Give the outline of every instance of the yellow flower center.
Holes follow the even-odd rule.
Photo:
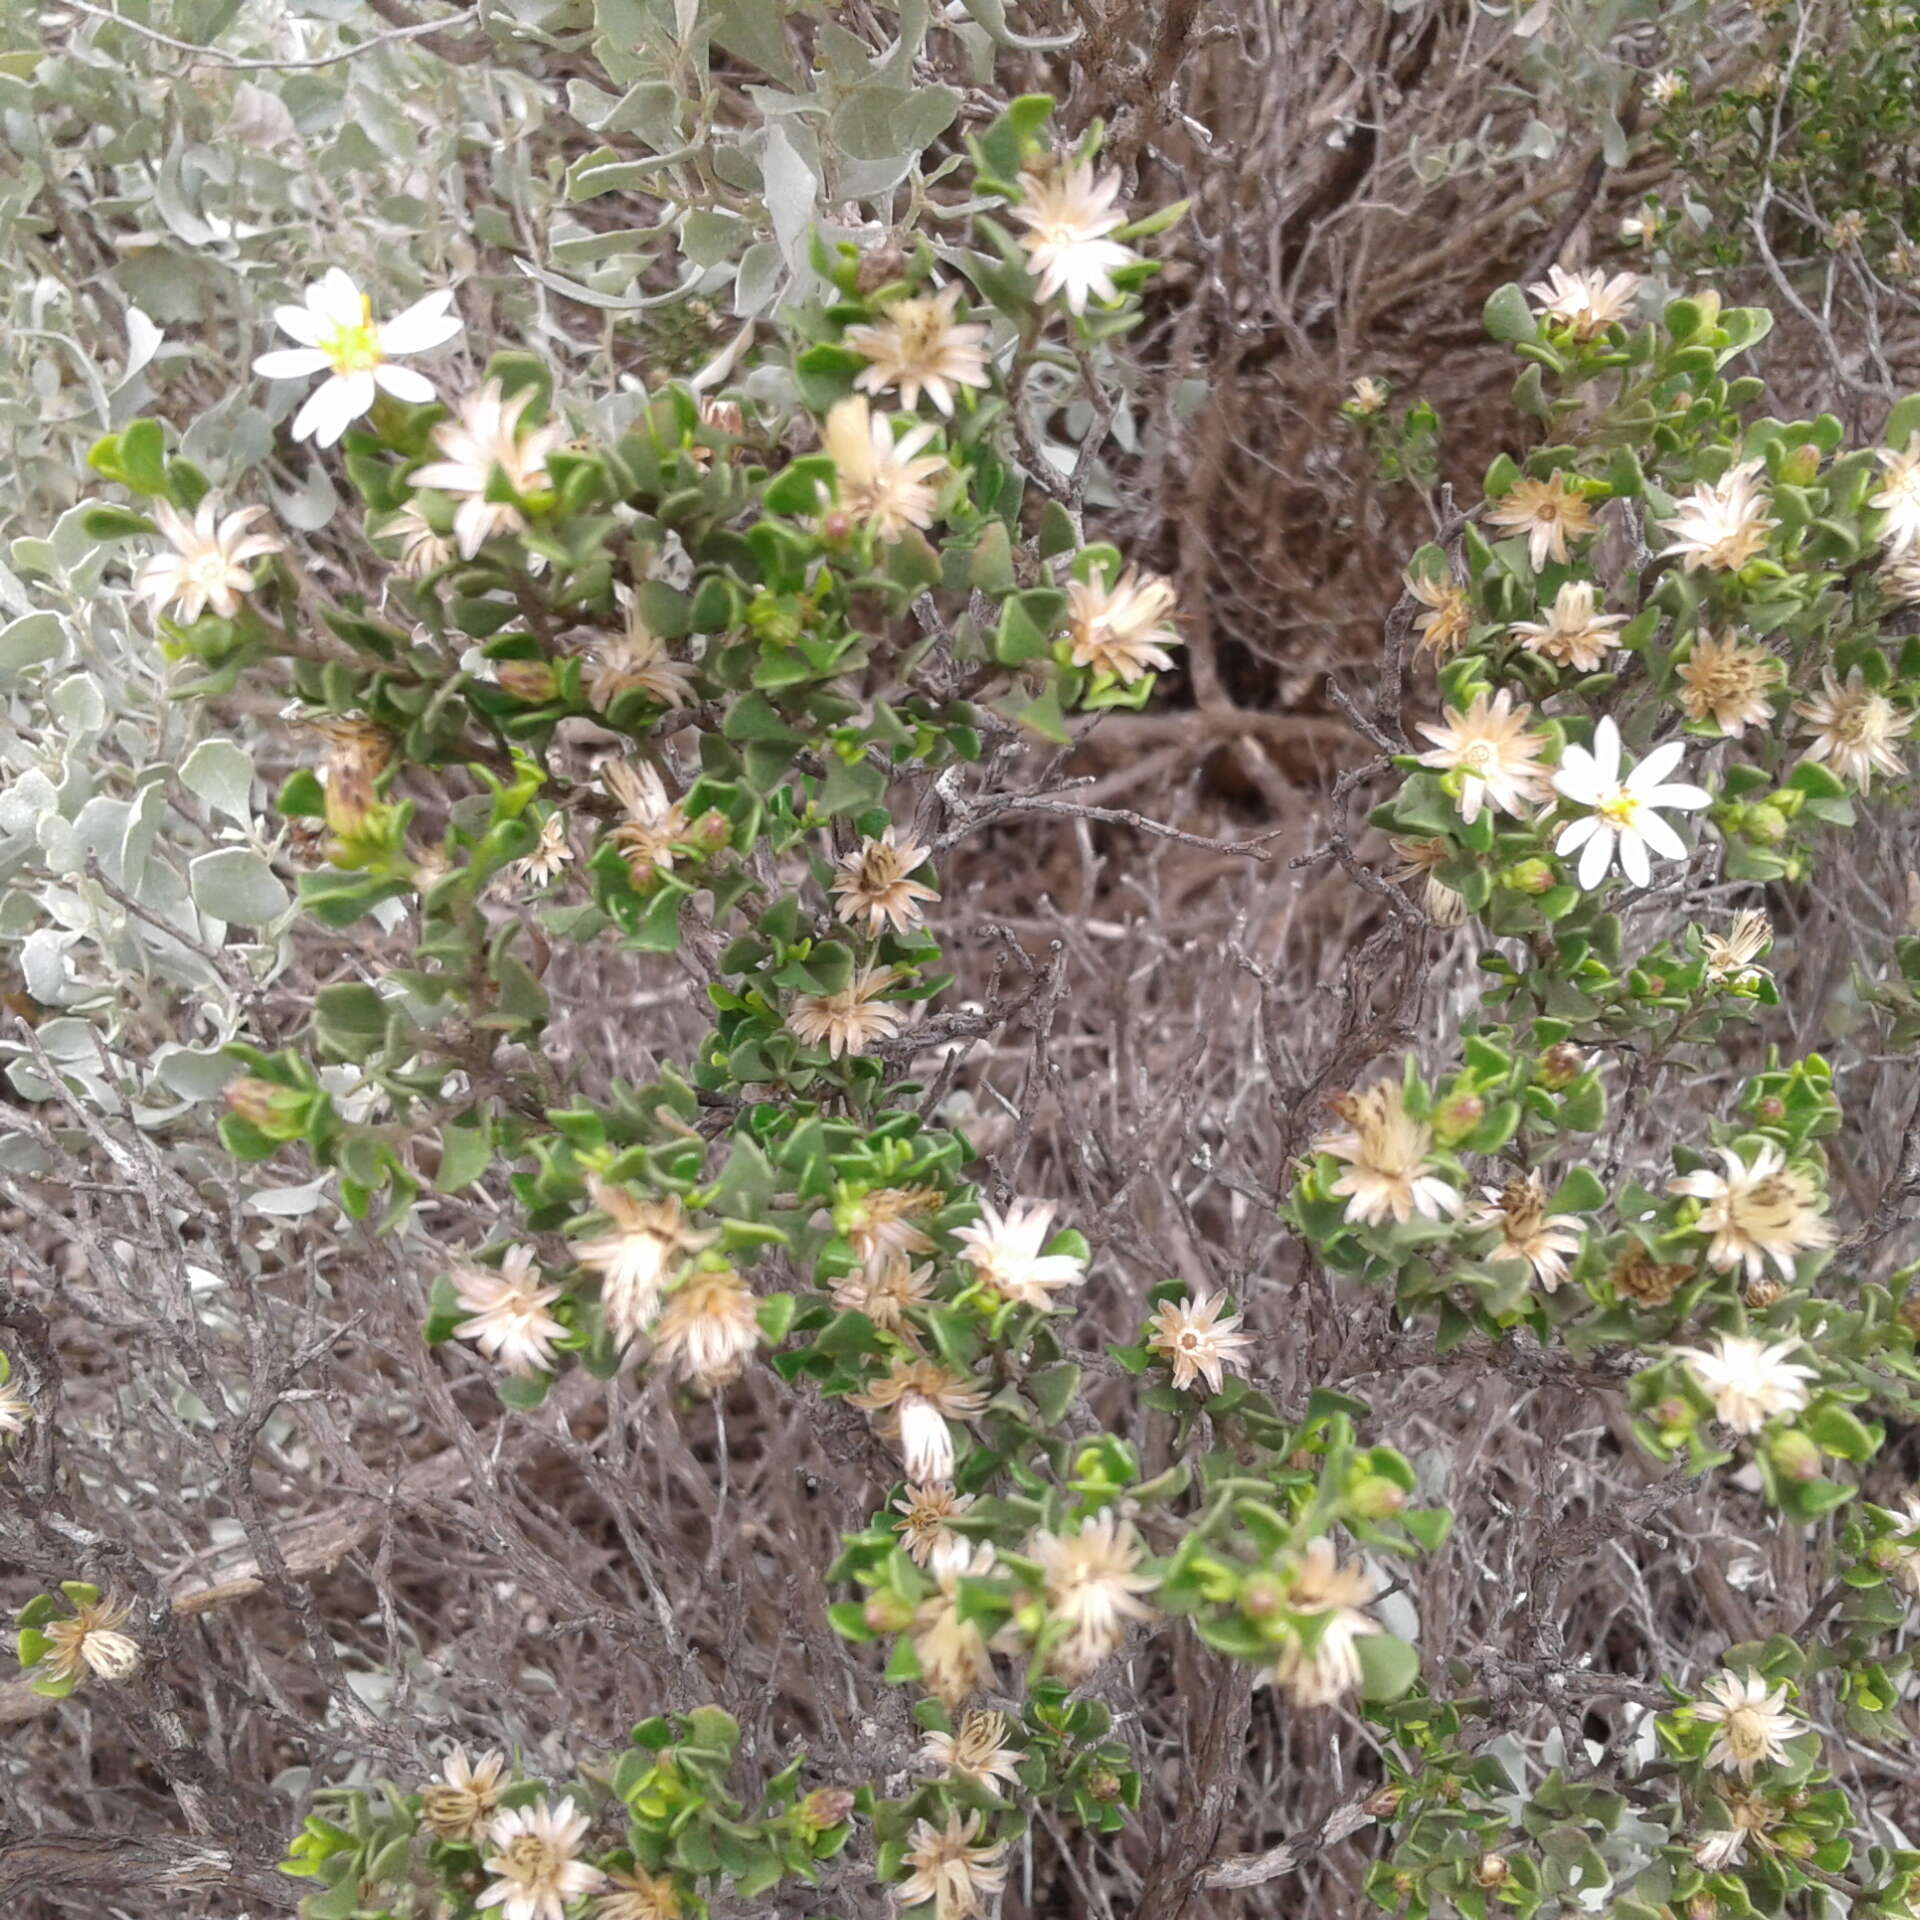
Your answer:
[[[209,547],[187,559],[183,567],[184,574],[197,587],[209,591],[226,586],[232,568],[225,555],[216,547]]]
[[[1595,809],[1600,818],[1617,829],[1632,829],[1643,804],[1642,800],[1629,789],[1622,787],[1598,804]]]
[[[521,1834],[507,1846],[504,1858],[512,1876],[527,1882],[536,1882],[552,1876],[562,1862],[549,1842],[535,1834]]]
[[[1460,757],[1462,767],[1477,771],[1486,769],[1492,764],[1494,756],[1493,749],[1489,743],[1483,741],[1472,744],[1465,748]]]
[[[364,293],[360,298],[361,315],[358,322],[337,326],[316,340],[316,348],[325,355],[334,373],[342,375],[371,370],[381,364],[383,358],[378,341],[378,331],[372,319],[371,301]]]
[[[1737,1759],[1756,1760],[1766,1756],[1769,1746],[1769,1729],[1767,1720],[1754,1708],[1742,1707],[1731,1712],[1725,1724],[1728,1745]]]

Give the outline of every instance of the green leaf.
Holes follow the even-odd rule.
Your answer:
[[[1353,1644],[1363,1673],[1359,1692],[1362,1699],[1371,1702],[1391,1701],[1406,1693],[1419,1677],[1420,1657],[1415,1648],[1392,1634],[1364,1635]]]
[[[189,865],[189,887],[195,905],[204,912],[227,923],[256,926],[275,920],[291,903],[291,897],[264,857],[248,847],[225,847],[199,855]]]
[[[66,631],[59,616],[49,611],[36,611],[23,616],[0,628],[0,674],[12,674],[46,662],[60,655],[66,645]]]
[[[1539,336],[1538,322],[1521,287],[1514,283],[1506,283],[1490,295],[1483,308],[1482,319],[1486,331],[1492,338],[1510,343],[1535,342]]]
[[[161,495],[166,491],[166,465],[164,432],[159,422],[151,419],[136,419],[119,436],[118,460],[124,482],[131,490],[149,497]]]
[[[444,1193],[457,1191],[483,1176],[491,1161],[493,1144],[491,1127],[483,1121],[476,1124],[450,1123],[441,1129],[441,1163],[434,1180],[435,1190]]]

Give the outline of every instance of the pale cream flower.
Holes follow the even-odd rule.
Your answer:
[[[467,1316],[456,1328],[457,1337],[472,1341],[487,1357],[508,1372],[516,1374],[553,1370],[553,1342],[565,1336],[567,1327],[547,1310],[564,1292],[558,1285],[543,1285],[530,1247],[509,1247],[498,1272],[464,1262],[453,1268],[452,1279],[458,1299]]]
[[[441,1776],[421,1790],[420,1822],[436,1839],[447,1842],[477,1842],[494,1816],[507,1763],[504,1753],[489,1749],[470,1762],[465,1746],[455,1745],[444,1761]]]
[[[1487,522],[1502,531],[1527,535],[1530,563],[1536,574],[1550,561],[1563,564],[1569,559],[1569,541],[1593,533],[1597,525],[1591,505],[1576,483],[1567,475],[1557,471],[1544,479],[1520,478],[1503,498],[1489,505]]]
[[[601,767],[602,782],[622,808],[625,817],[611,834],[637,884],[643,884],[657,872],[671,871],[678,857],[675,848],[688,837],[689,823],[680,802],[670,800],[660,774],[651,764],[612,760]]]
[[[410,404],[427,404],[435,398],[432,383],[416,371],[391,365],[392,357],[429,351],[461,332],[462,322],[452,312],[452,291],[431,293],[388,322],[375,322],[369,300],[344,272],[335,267],[307,289],[302,306],[283,305],[274,310],[275,322],[300,345],[257,356],[253,371],[271,380],[299,379],[325,371],[329,376],[306,400],[292,422],[292,436],[297,442],[312,437],[321,448],[335,445],[352,421],[370,411],[381,389]]]
[[[1736,570],[1765,551],[1768,535],[1778,524],[1769,511],[1771,499],[1759,478],[1764,464],[1756,459],[1736,465],[1718,481],[1700,484],[1681,500],[1673,517],[1661,523],[1663,530],[1676,537],[1659,557],[1679,556],[1684,570]]]
[[[947,1524],[974,1504],[975,1496],[958,1494],[951,1484],[935,1482],[910,1486],[905,1496],[894,1502],[892,1510],[902,1516],[893,1526],[910,1560],[936,1574],[946,1568],[965,1565],[972,1552],[967,1539]]]
[[[1636,886],[1646,887],[1651,881],[1650,852],[1666,859],[1685,860],[1688,849],[1662,810],[1694,811],[1711,805],[1711,795],[1701,787],[1667,780],[1683,758],[1684,746],[1675,741],[1653,748],[1629,771],[1622,773],[1622,745],[1615,720],[1606,714],[1595,729],[1592,750],[1568,744],[1551,782],[1555,791],[1589,811],[1562,828],[1554,842],[1555,852],[1565,858],[1579,850],[1578,885],[1589,891],[1601,884],[1616,860],[1623,874]]]
[[[1820,1192],[1805,1171],[1788,1165],[1781,1148],[1769,1142],[1758,1146],[1750,1163],[1731,1149],[1717,1149],[1726,1173],[1719,1174],[1703,1169],[1669,1181],[1668,1192],[1706,1201],[1696,1230],[1713,1235],[1705,1258],[1718,1271],[1741,1269],[1750,1282],[1762,1275],[1770,1258],[1785,1279],[1792,1280],[1798,1255],[1833,1243],[1834,1229],[1822,1213]]]
[[[1004,1213],[983,1200],[978,1221],[956,1230],[963,1261],[971,1267],[975,1280],[997,1295],[1044,1311],[1053,1307],[1058,1289],[1081,1284],[1085,1277],[1084,1262],[1076,1253],[1046,1254],[1043,1249],[1052,1232],[1055,1203],[1015,1199]]]
[[[1898,604],[1908,606],[1920,604],[1920,549],[1906,549],[1888,555],[1877,577],[1881,588]]]
[[[1545,798],[1548,774],[1540,759],[1548,744],[1546,736],[1528,731],[1533,709],[1528,704],[1513,707],[1511,689],[1503,688],[1491,696],[1481,691],[1465,713],[1449,707],[1440,723],[1420,722],[1417,730],[1435,745],[1418,757],[1421,765],[1444,773],[1456,771],[1461,775],[1458,805],[1464,822],[1472,825],[1484,805],[1520,817],[1528,806]]]
[[[1900,713],[1885,696],[1865,684],[1861,668],[1855,666],[1842,684],[1830,668],[1824,669],[1822,690],[1796,705],[1794,710],[1816,735],[1803,756],[1809,760],[1828,763],[1835,774],[1868,792],[1875,770],[1895,779],[1904,776],[1905,766],[1898,744],[1906,740],[1913,716]]]
[[[880,997],[896,982],[896,970],[889,966],[862,967],[844,988],[831,993],[798,995],[787,1014],[787,1026],[808,1046],[824,1046],[832,1059],[865,1054],[875,1041],[895,1036],[908,1018],[908,1007]]]
[[[1707,1765],[1721,1771],[1737,1772],[1743,1781],[1751,1781],[1759,1765],[1778,1763],[1786,1758],[1785,1742],[1801,1731],[1801,1724],[1787,1708],[1787,1688],[1783,1683],[1770,1690],[1764,1679],[1750,1671],[1742,1675],[1724,1671],[1702,1687],[1707,1703],[1693,1706],[1695,1718],[1719,1728],[1706,1754]]]
[[[917,1346],[919,1336],[906,1316],[908,1309],[930,1300],[935,1268],[930,1264],[913,1265],[903,1256],[895,1255],[883,1261],[864,1264],[835,1285],[829,1298],[839,1310],[861,1312],[877,1326]]]
[[[0,1440],[14,1438],[25,1432],[34,1416],[34,1406],[22,1391],[9,1380],[0,1382]]]
[[[1687,659],[1677,668],[1679,704],[1690,719],[1700,723],[1711,718],[1725,736],[1738,738],[1748,726],[1770,726],[1773,716],[1770,695],[1782,676],[1782,663],[1774,656],[1730,630],[1720,635],[1705,634],[1697,638]]]
[[[1548,1214],[1548,1193],[1540,1173],[1534,1170],[1499,1187],[1482,1188],[1487,1203],[1477,1208],[1470,1223],[1478,1228],[1497,1227],[1502,1237],[1486,1257],[1495,1261],[1525,1261],[1547,1293],[1556,1292],[1565,1277],[1568,1257],[1578,1253],[1583,1243],[1582,1224],[1576,1216]]]
[[[1028,1556],[1042,1568],[1050,1624],[1068,1628],[1048,1659],[1053,1670],[1072,1683],[1083,1679],[1124,1641],[1128,1622],[1152,1619],[1154,1610],[1139,1596],[1156,1590],[1158,1578],[1137,1570],[1146,1550],[1134,1528],[1109,1508],[1083,1523],[1077,1532],[1066,1534],[1038,1530],[1028,1543]]]
[[[1365,1092],[1344,1094],[1334,1105],[1345,1126],[1314,1141],[1314,1151],[1347,1162],[1347,1170],[1330,1189],[1334,1197],[1347,1197],[1346,1219],[1357,1224],[1406,1223],[1417,1214],[1434,1220],[1461,1212],[1464,1200],[1450,1184],[1426,1169],[1432,1138],[1430,1126],[1408,1115],[1400,1082],[1384,1078]]]
[[[1892,1570],[1897,1581],[1916,1599],[1920,1599],[1920,1492],[1910,1493],[1903,1508],[1893,1511],[1903,1542],[1895,1548],[1896,1556]]]
[[[1714,1403],[1716,1418],[1738,1435],[1756,1434],[1773,1417],[1801,1412],[1809,1402],[1806,1382],[1816,1377],[1815,1371],[1785,1359],[1800,1343],[1792,1338],[1770,1345],[1749,1335],[1718,1334],[1718,1351],[1678,1349],[1678,1356]]]
[[[921,1485],[952,1481],[956,1456],[948,1420],[970,1420],[986,1406],[986,1392],[933,1360],[897,1358],[885,1373],[860,1393],[848,1395],[849,1404],[882,1415],[881,1429],[897,1444],[910,1482]]]
[[[1108,237],[1125,224],[1125,215],[1114,207],[1122,184],[1116,171],[1096,178],[1091,163],[1052,167],[1044,177],[1028,171],[1019,177],[1022,201],[1010,209],[1011,217],[1029,229],[1019,240],[1029,255],[1029,268],[1037,278],[1036,297],[1041,303],[1061,294],[1072,313],[1083,314],[1091,298],[1110,304],[1120,297],[1111,275],[1136,263],[1141,257],[1131,248]]]
[[[1390,844],[1406,863],[1389,877],[1396,883],[1404,886],[1418,879],[1422,884],[1422,903],[1429,918],[1438,926],[1446,928],[1460,925],[1468,915],[1464,898],[1458,891],[1438,878],[1435,870],[1457,851],[1449,840],[1438,837],[1421,838],[1393,838]]]
[[[1827,240],[1829,247],[1837,250],[1859,245],[1865,238],[1868,227],[1866,215],[1859,209],[1847,209],[1835,216],[1829,226]]]
[[[1659,207],[1648,207],[1639,212],[1622,217],[1619,228],[1619,238],[1624,244],[1650,247],[1659,240],[1665,225],[1664,215]]]
[[[413,501],[409,501],[386,520],[381,529],[381,537],[396,539],[400,544],[399,565],[402,573],[411,578],[421,579],[447,565],[454,557],[453,542],[433,527]]]
[[[524,885],[544,886],[559,876],[573,857],[568,835],[566,816],[560,808],[550,811],[541,825],[540,834],[533,852],[512,864],[509,872]]]
[[[221,518],[217,493],[208,493],[191,520],[163,500],[152,504],[153,516],[173,551],[154,554],[141,566],[132,583],[133,595],[155,611],[171,611],[182,624],[192,624],[210,607],[220,618],[233,619],[239,611],[239,596],[255,590],[250,562],[284,550],[284,543],[272,530],[248,531],[268,514],[265,506],[247,506]]]
[[[692,1274],[670,1295],[653,1328],[653,1352],[663,1365],[698,1391],[710,1395],[736,1378],[762,1337],[754,1294],[730,1268]]]
[[[1721,1793],[1732,1819],[1731,1827],[1706,1834],[1695,1846],[1692,1854],[1697,1864],[1711,1871],[1722,1870],[1742,1860],[1750,1843],[1769,1850],[1775,1845],[1767,1836],[1786,1816],[1781,1808],[1765,1798],[1727,1789]]]
[[[615,583],[614,594],[625,615],[622,634],[595,640],[588,649],[584,688],[593,705],[602,712],[609,711],[624,692],[641,691],[662,708],[669,710],[694,706],[698,697],[690,668],[670,657],[666,641],[650,629],[636,594],[623,583]]]
[[[1170,670],[1174,663],[1166,648],[1182,644],[1171,622],[1175,606],[1175,589],[1165,578],[1128,568],[1110,588],[1097,581],[1071,581],[1066,592],[1072,664],[1111,674],[1125,684],[1133,684],[1150,671]]]
[[[923,1818],[910,1830],[904,1861],[915,1871],[895,1889],[897,1901],[904,1908],[933,1903],[935,1920],[970,1920],[984,1912],[983,1899],[1001,1892],[1009,1870],[1003,1859],[1008,1843],[978,1844],[983,1816],[976,1811],[963,1818],[957,1809],[949,1809],[944,1829]]]
[[[1755,963],[1773,942],[1773,929],[1765,912],[1747,909],[1736,917],[1727,935],[1706,934],[1703,941],[1705,980],[1719,987],[1737,987],[1749,985],[1769,976],[1769,970]]]
[[[1383,1630],[1364,1610],[1374,1597],[1375,1582],[1362,1563],[1340,1564],[1331,1541],[1324,1536],[1312,1540],[1292,1564],[1284,1604],[1290,1613],[1311,1615],[1319,1632],[1310,1651],[1303,1639],[1295,1637],[1283,1642],[1267,1679],[1285,1692],[1295,1705],[1305,1708],[1332,1705],[1358,1686],[1363,1675],[1357,1642]]]
[[[936,1592],[918,1603],[909,1634],[926,1686],[951,1710],[974,1691],[992,1684],[994,1677],[992,1653],[978,1623],[962,1617],[958,1609],[959,1581],[963,1578],[981,1578],[995,1571],[996,1552],[989,1542],[980,1542],[970,1553],[928,1566],[936,1581]]]
[[[528,524],[517,504],[487,498],[498,476],[518,496],[532,495],[548,489],[547,456],[566,442],[566,427],[554,421],[521,434],[519,422],[536,395],[529,388],[506,400],[499,381],[489,381],[461,403],[453,418],[433,428],[434,445],[442,457],[412,472],[407,483],[460,497],[454,520],[455,541],[462,557],[472,559],[490,538],[523,532]]]
[[[989,1710],[971,1710],[964,1715],[956,1732],[929,1731],[918,1756],[922,1767],[937,1768],[945,1778],[965,1778],[989,1787],[997,1780],[1016,1786],[1021,1751],[1004,1744],[1010,1726],[1006,1714]]]
[[[1467,587],[1449,574],[1409,574],[1403,577],[1406,590],[1429,611],[1416,618],[1420,648],[1432,655],[1436,662],[1443,662],[1457,652],[1469,637],[1474,611]]]
[[[477,1908],[500,1907],[502,1920],[566,1920],[566,1906],[605,1885],[603,1871],[577,1858],[592,1817],[569,1798],[542,1800],[497,1814],[487,1830],[487,1845],[493,1850],[482,1858],[483,1870],[496,1877],[478,1896]]]
[[[940,1209],[946,1197],[938,1187],[923,1186],[907,1188],[879,1188],[837,1202],[834,1216],[837,1229],[846,1237],[858,1257],[871,1268],[889,1264],[895,1259],[934,1251],[934,1240],[915,1222]]]
[[[1654,76],[1648,85],[1649,97],[1657,107],[1665,108],[1684,98],[1690,87],[1685,76],[1674,70],[1668,70]]]
[[[869,838],[841,861],[831,891],[836,898],[839,917],[856,926],[864,918],[868,936],[877,938],[886,927],[904,936],[922,921],[921,903],[939,899],[937,890],[909,876],[930,860],[930,849],[889,824],[878,838]]]
[[[937,430],[930,424],[915,425],[896,439],[889,416],[873,413],[865,396],[856,394],[837,402],[828,413],[822,445],[836,467],[838,507],[883,541],[896,539],[909,528],[926,528],[933,522],[939,489],[929,481],[949,470],[944,456],[920,452]]]
[[[1351,411],[1364,417],[1378,414],[1387,403],[1390,393],[1389,385],[1382,379],[1370,375],[1357,377],[1351,384],[1351,396],[1347,404]]]
[[[121,1630],[131,1616],[132,1604],[104,1599],[78,1605],[72,1614],[48,1621],[40,1629],[49,1644],[40,1664],[51,1679],[82,1685],[90,1675],[115,1684],[128,1680],[141,1664],[142,1655],[138,1640]]]
[[[1253,1334],[1239,1331],[1244,1317],[1238,1313],[1222,1314],[1227,1295],[1219,1292],[1160,1303],[1149,1323],[1147,1346],[1171,1367],[1173,1385],[1180,1390],[1192,1387],[1196,1380],[1204,1380],[1210,1393],[1217,1394],[1222,1390],[1225,1370],[1240,1371],[1246,1363],[1240,1351],[1257,1343]]]
[[[848,327],[844,343],[871,363],[854,379],[855,388],[877,396],[897,387],[903,408],[914,410],[923,391],[942,415],[953,415],[956,388],[985,388],[989,383],[986,354],[989,329],[985,324],[958,322],[955,316],[961,290],[957,282],[936,295],[922,295],[886,304],[879,324]]]
[[[1638,273],[1626,272],[1610,277],[1601,268],[1572,273],[1557,265],[1550,267],[1548,280],[1531,286],[1527,291],[1537,304],[1540,320],[1567,329],[1578,341],[1592,341],[1629,316],[1643,280]]]
[[[677,1195],[641,1200],[622,1187],[592,1177],[588,1184],[593,1205],[609,1222],[608,1230],[571,1244],[576,1261],[599,1275],[603,1312],[610,1332],[622,1345],[634,1339],[654,1317],[666,1286],[685,1259],[715,1241],[717,1232],[693,1228]]]
[[[683,1920],[686,1911],[680,1891],[670,1876],[652,1874],[637,1866],[631,1871],[609,1870],[605,1882],[616,1890],[598,1899],[593,1909],[593,1920]]]
[[[1624,624],[1626,616],[1596,612],[1596,588],[1591,581],[1569,581],[1560,586],[1546,622],[1516,622],[1511,630],[1525,648],[1557,665],[1583,673],[1597,671],[1618,643],[1616,630]]]
[[[1877,449],[1876,457],[1884,468],[1881,491],[1870,496],[1867,505],[1887,515],[1881,538],[1889,554],[1904,553],[1920,541],[1920,433],[1913,434],[1903,450]]]

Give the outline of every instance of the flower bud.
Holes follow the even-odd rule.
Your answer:
[[[1785,1294],[1784,1284],[1774,1275],[1764,1273],[1746,1282],[1743,1293],[1746,1306],[1756,1311],[1764,1311],[1776,1304]]]
[[[1442,1777],[1437,1786],[1437,1793],[1441,1799],[1450,1803],[1460,1800],[1462,1792],[1462,1784],[1457,1776],[1449,1774]]]
[[[1682,1433],[1693,1426],[1695,1419],[1695,1411],[1686,1401],[1675,1396],[1670,1396],[1657,1403],[1653,1411],[1655,1418],[1663,1428]]]
[[[1466,1137],[1478,1126],[1485,1113],[1485,1102],[1473,1093],[1460,1093],[1450,1097],[1437,1108],[1433,1117],[1434,1136],[1444,1145],[1453,1145]]]
[[[1788,831],[1788,821],[1785,813],[1776,803],[1761,803],[1743,808],[1740,824],[1741,830],[1750,840],[1762,845],[1777,846],[1785,839]]]
[[[1817,1446],[1806,1434],[1790,1429],[1772,1436],[1767,1448],[1774,1464],[1783,1477],[1795,1483],[1805,1483],[1819,1478],[1823,1460]]]
[[[1920,1291],[1907,1296],[1901,1303],[1897,1311],[1897,1318],[1904,1327],[1918,1339],[1920,1339]]]
[[[1240,1598],[1241,1609],[1248,1617],[1258,1621],[1277,1613],[1284,1603],[1284,1595],[1277,1579],[1269,1573],[1259,1572],[1248,1577],[1242,1586]]]
[[[1349,1490],[1347,1497],[1351,1511],[1358,1517],[1373,1520],[1385,1518],[1401,1511],[1406,1503],[1406,1491],[1393,1481],[1381,1475],[1367,1475]]]
[[[801,1826],[817,1833],[843,1824],[853,1812],[855,1795],[845,1788],[822,1788],[809,1793],[800,1803],[795,1813]]]
[[[1866,1555],[1869,1562],[1878,1572],[1889,1573],[1904,1561],[1905,1553],[1891,1538],[1882,1538],[1873,1542]]]
[[[886,243],[869,250],[862,256],[855,277],[856,291],[864,297],[900,279],[906,268],[906,257],[899,247]]]
[[[1797,1829],[1787,1828],[1772,1835],[1773,1842],[1779,1851],[1794,1859],[1803,1860],[1811,1856],[1815,1843],[1813,1836]]]
[[[514,698],[529,704],[538,704],[552,699],[556,688],[556,676],[550,663],[539,660],[508,660],[497,663],[496,678],[500,687]]]
[[[1477,1884],[1486,1889],[1502,1885],[1508,1879],[1510,1870],[1503,1856],[1497,1853],[1490,1852],[1482,1855],[1473,1868],[1473,1877]]]
[[[1539,896],[1556,885],[1556,875],[1548,860],[1536,856],[1519,861],[1502,872],[1500,883],[1506,889],[1530,896]]]
[[[276,1118],[282,1096],[291,1091],[275,1084],[255,1077],[243,1077],[228,1084],[224,1090],[224,1098],[231,1111],[257,1128],[266,1129]]]
[[[1666,992],[1668,984],[1665,975],[1651,972],[1643,975],[1643,990],[1646,996],[1656,998],[1663,996]]]
[[[1120,1797],[1122,1782],[1120,1777],[1107,1768],[1095,1768],[1087,1778],[1087,1791],[1098,1802],[1110,1803]]]
[[[1703,1889],[1690,1897],[1687,1903],[1686,1909],[1688,1920],[1713,1920],[1717,1912],[1717,1902],[1713,1895]]]
[[[1811,443],[1805,443],[1789,451],[1780,462],[1779,478],[1783,483],[1803,487],[1811,483],[1818,474],[1821,462],[1820,448]]]
[[[1382,1821],[1391,1819],[1398,1810],[1403,1797],[1402,1788],[1390,1785],[1380,1788],[1363,1803],[1363,1810],[1373,1818]]]
[[[1786,1118],[1786,1105],[1778,1096],[1770,1095],[1764,1097],[1757,1102],[1754,1110],[1757,1118],[1767,1124],[1778,1124]]]
[[[705,857],[723,850],[730,842],[733,831],[732,823],[725,814],[715,809],[708,809],[693,822],[686,836],[687,841]]]
[[[1581,1048],[1564,1041],[1550,1046],[1540,1057],[1535,1069],[1535,1081],[1549,1091],[1563,1091],[1579,1078],[1585,1067],[1585,1057]]]
[[[830,546],[842,545],[852,538],[855,528],[855,522],[849,514],[838,508],[831,508],[822,514],[819,521],[819,533],[822,540]]]
[[[871,1630],[883,1633],[900,1633],[912,1623],[913,1609],[901,1596],[888,1592],[876,1592],[867,1599],[862,1611],[862,1619]]]

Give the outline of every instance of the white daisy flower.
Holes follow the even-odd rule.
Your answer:
[[[1620,737],[1615,721],[1608,715],[1596,727],[1593,750],[1568,745],[1551,784],[1561,795],[1593,811],[1565,826],[1554,845],[1563,857],[1583,849],[1577,875],[1581,888],[1591,890],[1600,884],[1617,858],[1622,871],[1633,884],[1646,887],[1651,877],[1649,850],[1666,859],[1686,859],[1686,845],[1658,808],[1690,811],[1709,806],[1712,796],[1697,786],[1665,781],[1683,757],[1683,744],[1674,741],[1653,750],[1629,773],[1622,774]]]

